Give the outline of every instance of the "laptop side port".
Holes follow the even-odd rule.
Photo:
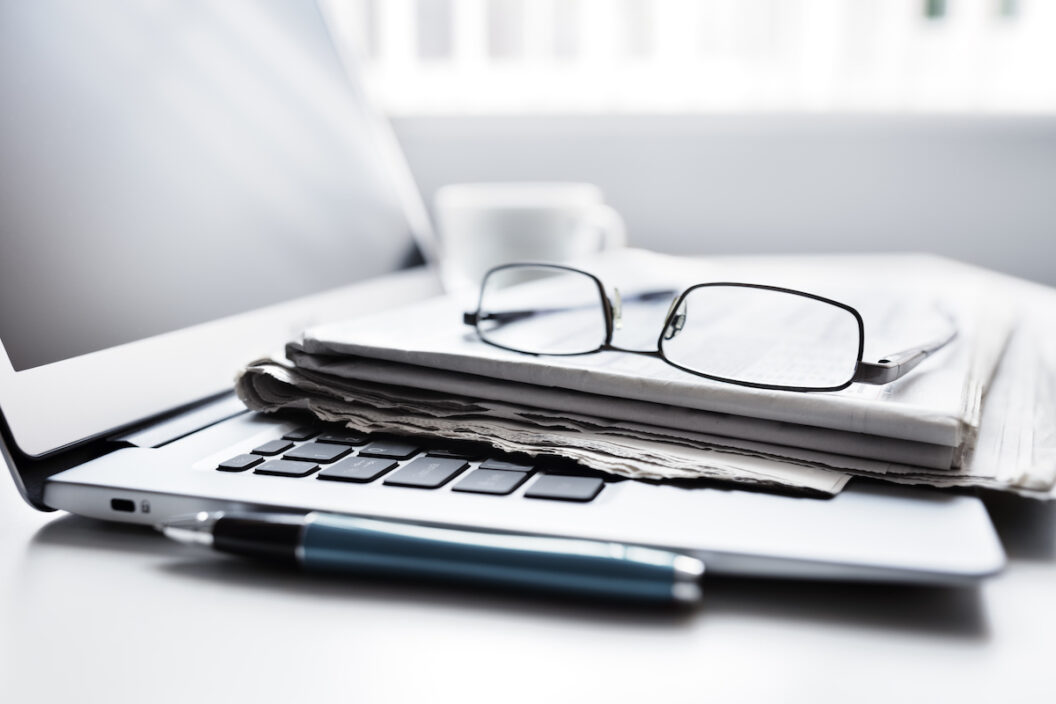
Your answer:
[[[111,509],[115,511],[132,513],[135,512],[135,502],[129,499],[112,498],[110,502]]]

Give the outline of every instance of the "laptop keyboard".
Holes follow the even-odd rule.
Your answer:
[[[528,483],[522,497],[532,499],[586,503],[594,500],[608,483],[619,479],[567,462],[501,454],[484,444],[447,442],[435,439],[411,439],[368,435],[337,427],[302,426],[285,433],[282,438],[269,441],[220,463],[215,470],[234,473],[241,472],[276,477],[362,484],[376,483],[388,487],[435,490],[450,484],[451,491],[493,497],[508,497]]]

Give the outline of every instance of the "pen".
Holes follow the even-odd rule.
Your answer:
[[[703,561],[686,554],[660,549],[595,540],[469,530],[317,512],[305,514],[200,512],[196,515],[163,523],[157,528],[168,537],[179,542],[207,546],[222,552],[296,565],[301,569],[389,577],[442,579],[468,583],[592,597],[660,603],[696,603],[701,597],[699,582],[704,570]]]

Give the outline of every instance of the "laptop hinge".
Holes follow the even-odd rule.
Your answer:
[[[197,406],[185,412],[164,419],[145,427],[110,437],[109,440],[143,448],[157,448],[189,435],[197,431],[248,411],[239,399],[231,392],[221,397]]]
[[[10,470],[20,494],[32,507],[45,511],[55,510],[43,503],[43,489],[46,478],[109,453],[122,447],[122,443],[113,443],[101,439],[91,440],[59,452],[40,457],[31,457],[22,452],[17,446],[1,409],[0,412],[0,454]]]

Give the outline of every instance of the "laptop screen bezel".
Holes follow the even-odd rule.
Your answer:
[[[141,420],[231,389],[236,372],[253,359],[280,353],[285,342],[296,337],[305,327],[362,313],[367,302],[383,300],[394,304],[414,291],[440,291],[434,268],[417,268],[225,318],[16,373],[0,342],[0,405],[19,450],[36,458],[118,430]]]

